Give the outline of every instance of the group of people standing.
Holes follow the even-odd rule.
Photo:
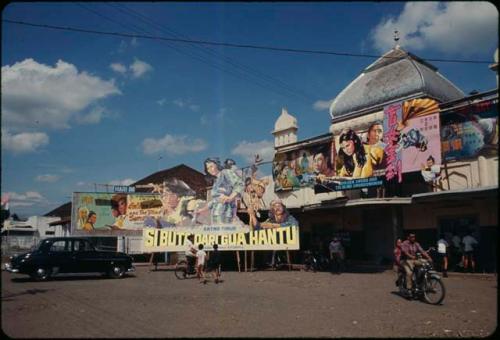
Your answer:
[[[213,244],[213,250],[209,255],[203,250],[204,246],[200,243],[196,248],[194,244],[194,235],[190,234],[187,238],[185,244],[186,249],[185,252],[186,258],[188,265],[188,273],[194,273],[195,271],[200,282],[207,283],[207,279],[205,275],[206,272],[215,272],[215,283],[219,283],[221,274],[221,256],[217,244]]]

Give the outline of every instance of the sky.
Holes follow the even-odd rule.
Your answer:
[[[424,59],[483,61],[479,63],[430,61],[440,73],[466,93],[487,91],[497,87],[495,74],[488,67],[498,46],[498,10],[490,2],[243,2],[237,3],[227,2],[111,2],[17,3],[7,4],[2,10],[1,87],[1,196],[8,195],[10,211],[24,217],[43,214],[71,200],[72,192],[95,191],[97,184],[128,185],[157,171],[184,164],[203,173],[203,161],[208,157],[232,158],[240,168],[250,165],[256,152],[266,161],[272,160],[274,149],[272,132],[283,107],[298,119],[298,140],[328,133],[330,124],[329,103],[371,63],[394,46],[394,30],[398,31],[402,48]],[[301,53],[177,42],[165,38],[294,49],[327,51],[350,55]],[[62,27],[66,30],[15,24],[4,20]],[[117,33],[113,35],[80,32],[75,29]]]

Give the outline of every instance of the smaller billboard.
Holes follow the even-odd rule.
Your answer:
[[[193,234],[194,238],[193,244],[196,246],[203,243],[205,250],[213,250],[213,245],[217,244],[219,250],[224,251],[247,250],[300,250],[298,226],[293,226],[263,229],[249,231],[231,232],[227,232],[221,229],[217,229],[217,226],[211,226],[209,229],[199,228],[195,230],[188,231],[176,228],[161,229],[153,228],[147,228],[143,229],[143,252],[152,252],[175,251],[179,252],[186,251],[186,240],[188,235]]]

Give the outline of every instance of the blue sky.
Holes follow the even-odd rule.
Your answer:
[[[183,163],[200,171],[207,156],[235,159],[239,168],[248,165],[256,152],[266,160],[272,159],[273,143],[271,132],[283,106],[298,119],[300,140],[329,132],[328,104],[376,58],[290,53],[274,51],[198,45],[137,38],[91,34],[26,26],[2,22],[2,194],[9,194],[11,212],[24,216],[43,214],[68,201],[74,191],[94,191],[94,183],[129,184],[156,171]],[[401,47],[425,59],[458,59],[491,61],[498,44],[498,10],[489,2],[406,2],[208,3],[160,3],[91,3],[12,3],[3,9],[2,19],[101,31],[241,44],[374,55],[381,55],[393,47],[393,31],[399,30]],[[496,87],[495,75],[486,64],[431,62],[443,75],[465,92],[490,90]]]

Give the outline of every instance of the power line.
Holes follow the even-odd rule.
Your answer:
[[[262,83],[262,79],[243,79],[243,75],[233,70],[226,69],[220,64],[220,60],[209,60],[195,51],[190,51],[179,48],[175,46],[169,41],[161,41],[167,44],[168,47],[180,53],[197,60],[228,74],[240,79],[247,80],[267,90],[269,90],[286,97],[290,99],[290,93],[300,99],[304,100],[304,98],[310,101],[314,101],[314,99],[303,96],[301,97],[292,91],[288,90],[289,93],[284,93],[274,86],[270,86],[266,83]],[[123,23],[91,9],[84,5],[76,3],[81,7],[98,16],[123,27],[126,29],[130,29],[130,27]],[[129,24],[133,27],[132,31],[145,33],[150,35],[151,33],[134,24]],[[194,46],[200,49],[205,52],[204,48],[198,46]],[[107,5],[114,8],[110,4]]]
[[[196,45],[192,46],[203,53],[206,53],[216,57],[220,60],[224,61],[228,64],[237,69],[250,74],[255,77],[271,83],[275,86],[277,86],[290,92],[298,97],[311,101],[315,100],[312,96],[301,90],[293,88],[289,84],[265,74],[256,69],[241,63],[216,51],[210,47],[200,46]],[[163,25],[159,24],[138,12],[124,5],[118,5],[106,4],[109,6],[115,7],[120,11],[136,17],[140,20],[147,23],[151,26],[156,28],[172,36],[180,38],[189,39],[189,37],[169,28],[164,23]]]
[[[67,27],[60,26],[34,23],[7,19],[3,19],[2,22],[21,25],[59,30],[63,30],[76,32],[115,36],[169,41],[193,44],[200,44],[229,47],[265,50],[297,53],[331,55],[352,57],[375,58],[399,58],[397,57],[350,53],[327,51],[287,48],[267,46],[244,44],[228,43],[198,40],[171,38],[116,32],[109,32],[78,28],[66,26]],[[472,60],[444,59],[427,58],[421,60],[437,62],[463,63],[482,64],[490,64],[494,61]]]

